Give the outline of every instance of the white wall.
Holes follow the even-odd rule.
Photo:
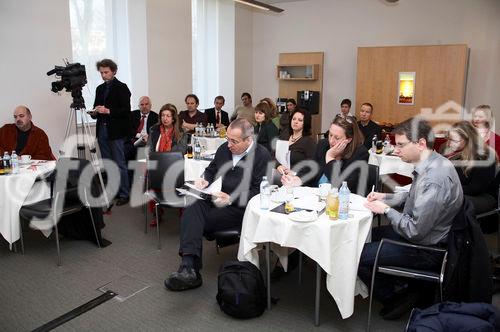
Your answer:
[[[248,92],[252,94],[253,90],[253,73],[252,68],[253,56],[253,11],[247,6],[236,3],[235,6],[235,62],[234,60],[235,69],[234,102],[235,106],[241,104],[240,96],[244,92]]]
[[[286,10],[281,14],[272,14],[254,11],[253,18],[253,86],[254,100],[266,96],[277,97],[278,82],[275,78],[275,67],[278,61],[278,54],[284,52],[303,52],[324,51],[325,55],[323,92],[323,115],[322,126],[324,130],[333,116],[338,110],[341,99],[348,98],[355,100],[357,46],[419,45],[467,43],[471,50],[470,64],[467,90],[466,107],[484,103],[493,106],[496,117],[500,119],[500,96],[498,89],[500,82],[500,1],[496,0],[401,0],[397,6],[386,6],[382,1],[370,0],[309,0],[305,1],[278,4]]]
[[[13,122],[13,111],[16,106],[22,104],[27,106],[31,109],[34,123],[45,130],[47,134],[54,153],[58,151],[62,142],[71,99],[67,92],[59,96],[50,91],[51,86],[54,76],[49,77],[45,74],[56,65],[62,65],[62,58],[72,59],[72,53],[69,14],[69,5],[67,0],[38,1],[34,0],[1,0],[0,5],[0,43],[2,51],[0,53],[0,71],[2,78],[0,82],[0,125]]]
[[[192,91],[192,67],[191,44],[191,0],[147,0],[147,16],[148,54],[149,94],[152,100],[154,110],[158,110],[164,103],[173,103],[180,111],[185,109],[184,97]]]

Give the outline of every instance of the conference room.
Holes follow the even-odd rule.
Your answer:
[[[445,301],[483,304],[493,318],[498,307],[495,258],[500,249],[497,163],[500,143],[494,120],[499,117],[500,51],[498,41],[500,5],[499,1],[321,0],[55,0],[47,2],[6,0],[0,3],[2,90],[0,124],[1,165],[0,273],[1,331],[48,330],[201,330],[323,330],[346,331],[378,330],[399,331],[422,323],[427,309]],[[251,314],[237,301],[235,314],[222,304],[225,272],[236,267],[250,270],[258,280],[259,314]],[[435,269],[415,282],[415,266],[403,265],[400,271],[377,250],[381,240],[397,236],[402,243],[432,248],[430,253],[416,255]],[[462,235],[474,236],[474,259],[465,259],[456,247]],[[450,269],[465,262],[470,283],[457,285]],[[417,261],[409,249],[394,249],[406,262]],[[435,223],[421,236],[423,219]],[[380,292],[386,285],[393,290],[389,297]],[[427,295],[417,299],[415,288]],[[336,216],[334,200],[341,206]],[[351,194],[341,188],[344,180]],[[465,223],[466,233],[457,231]]]

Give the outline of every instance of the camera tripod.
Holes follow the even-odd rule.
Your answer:
[[[84,99],[83,99],[81,88],[72,90],[71,94],[73,98],[73,102],[70,106],[70,110],[65,130],[64,143],[70,137],[71,127],[74,123],[77,143],[77,154],[79,159],[88,159],[86,155],[87,148],[91,156],[89,160],[94,170],[94,173],[97,174],[105,202],[105,205],[109,210],[110,206],[110,202],[105,187],[100,165],[101,165],[97,156],[96,143],[96,139],[91,133],[89,121],[87,117]],[[77,112],[81,112],[81,126],[78,125],[77,116]],[[61,156],[65,156],[66,152],[62,148],[59,152]]]

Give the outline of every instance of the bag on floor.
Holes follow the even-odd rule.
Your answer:
[[[260,316],[266,310],[266,287],[261,272],[256,266],[249,262],[229,261],[221,265],[218,276],[218,292],[216,298],[221,310],[232,317],[241,318],[251,318]]]

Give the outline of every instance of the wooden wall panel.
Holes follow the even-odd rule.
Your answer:
[[[420,113],[422,108],[430,108],[435,109],[451,100],[463,106],[465,95],[465,87],[468,53],[467,45],[462,44],[458,45],[405,46],[397,47],[358,47],[356,91],[356,114],[359,115],[360,105],[364,102],[371,102],[374,106],[373,119],[378,122],[396,124]],[[415,105],[398,105],[398,78],[399,72],[416,72]],[[451,110],[447,116],[447,122],[451,123],[461,119],[463,115]],[[437,122],[431,118],[431,122]]]
[[[321,132],[321,124],[322,114],[321,105],[323,97],[323,66],[324,56],[323,52],[309,52],[305,53],[280,53],[278,65],[308,65],[315,64],[319,65],[318,76],[316,80],[279,80],[279,97],[284,98],[290,98],[297,99],[297,91],[307,90],[320,92],[319,114],[312,115],[312,130],[313,136]]]

